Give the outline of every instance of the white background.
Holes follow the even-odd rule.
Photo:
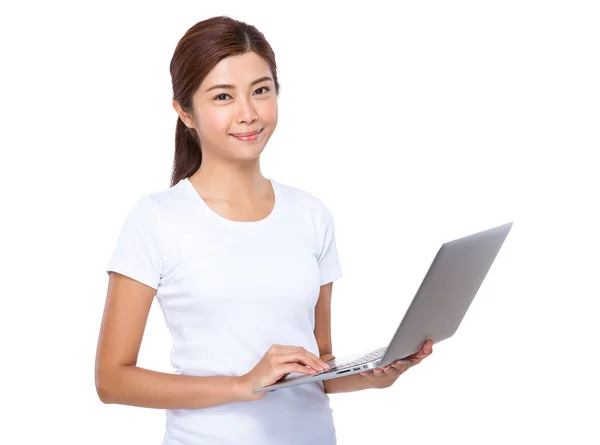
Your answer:
[[[377,442],[423,444],[600,443],[598,365],[598,271],[599,267],[598,162],[600,111],[600,15],[596,2],[520,1],[439,1],[391,3],[376,0],[358,4],[255,2],[25,2],[0,7],[1,91],[2,299],[1,311],[3,443],[120,444],[160,444],[164,430],[164,411],[101,404],[94,388],[94,356],[107,285],[105,269],[126,213],[141,194],[169,187],[176,115],[172,108],[169,63],[176,43],[193,23],[222,13],[258,26],[275,50],[282,87],[279,125],[262,156],[262,174],[316,194],[333,211],[344,278],[334,284],[333,321],[334,354],[338,356],[387,344],[441,242],[512,220],[515,225],[455,337],[435,346],[433,355],[401,377],[391,389],[331,395],[340,445]],[[170,339],[157,307],[153,305],[138,365],[169,372]]]

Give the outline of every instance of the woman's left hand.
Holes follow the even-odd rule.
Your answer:
[[[432,352],[433,340],[427,340],[420,351],[404,359],[397,360],[389,365],[366,372],[360,372],[360,374],[371,381],[370,385],[374,388],[385,388],[389,387],[395,382],[397,378],[413,366],[420,363],[425,358],[429,356]]]

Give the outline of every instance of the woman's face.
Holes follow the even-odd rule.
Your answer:
[[[267,62],[254,52],[249,52],[244,54],[225,58],[216,65],[203,81],[193,97],[195,124],[201,143],[203,157],[212,155],[234,161],[252,160],[258,158],[276,128],[278,117],[278,105],[272,73]],[[261,130],[259,134],[243,139],[233,136]]]

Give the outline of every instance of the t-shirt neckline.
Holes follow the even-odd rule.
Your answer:
[[[198,202],[203,212],[208,215],[213,219],[218,222],[225,225],[241,227],[256,227],[270,224],[276,217],[279,211],[281,204],[281,198],[277,184],[277,181],[267,178],[271,184],[274,194],[274,206],[270,213],[263,219],[255,221],[237,221],[226,218],[213,210],[203,199],[189,180],[189,178],[183,178],[184,183],[194,195],[194,200]]]

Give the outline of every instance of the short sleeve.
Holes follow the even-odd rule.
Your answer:
[[[147,195],[141,195],[137,202],[129,211],[122,226],[116,245],[106,267],[107,275],[112,271],[122,274],[157,290],[162,273],[162,260],[160,250],[160,220],[156,205]]]
[[[320,220],[320,226],[318,230],[318,237],[319,249],[318,262],[320,269],[320,286],[324,285],[343,277],[338,256],[333,216],[329,209],[322,205],[322,214]]]

